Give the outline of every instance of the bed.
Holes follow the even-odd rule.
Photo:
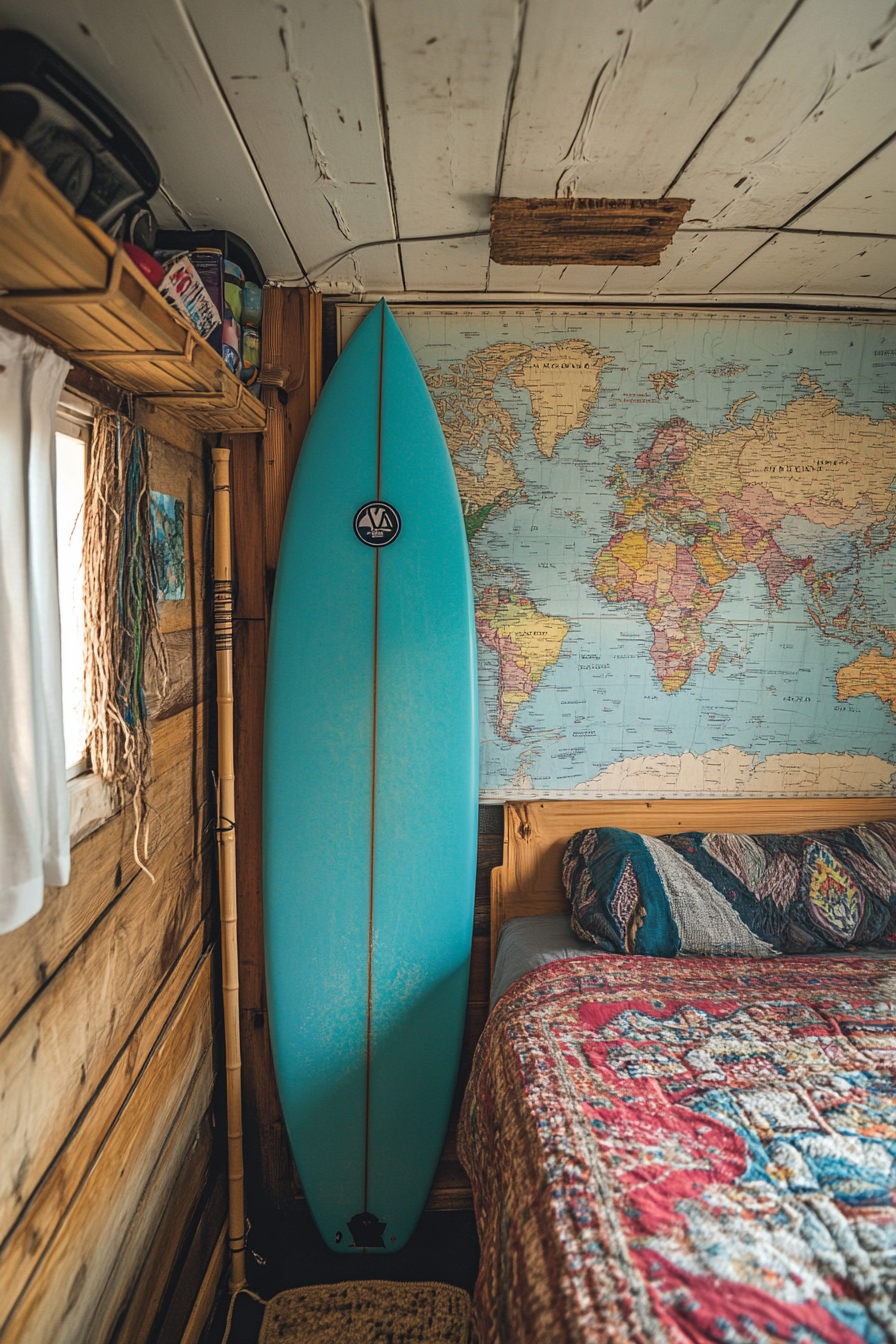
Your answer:
[[[575,1344],[640,1341],[736,1344],[896,1342],[896,962],[890,949],[868,949],[861,955],[671,958],[608,954],[579,944],[563,925],[569,913],[559,874],[569,836],[586,827],[611,825],[652,837],[696,831],[800,834],[862,823],[896,821],[896,801],[883,799],[506,804],[504,862],[492,875],[492,941],[496,999],[474,1061],[461,1115],[459,1151],[472,1183],[482,1253],[473,1311],[480,1344]],[[514,953],[513,975],[496,956],[503,927],[523,945],[528,921],[550,931]]]

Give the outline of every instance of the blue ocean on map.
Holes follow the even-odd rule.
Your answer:
[[[481,790],[485,799],[540,797],[893,793],[896,779],[896,323],[874,316],[515,310],[395,310],[397,319],[430,386],[452,454],[468,525],[480,636]]]

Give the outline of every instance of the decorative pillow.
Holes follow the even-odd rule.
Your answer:
[[[563,867],[564,886],[573,908],[572,923],[577,934],[608,951],[663,956],[679,954],[769,956],[777,952],[800,953],[819,948],[847,948],[875,942],[896,945],[896,824],[878,823],[853,828],[791,836],[690,833],[654,838],[608,827],[579,832],[567,845]]]

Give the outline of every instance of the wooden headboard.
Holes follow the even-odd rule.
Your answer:
[[[556,912],[569,909],[561,883],[562,856],[568,839],[579,830],[597,826],[612,826],[649,835],[660,835],[693,830],[756,833],[795,833],[853,825],[871,821],[896,821],[896,798],[773,798],[757,799],[611,800],[509,802],[504,805],[503,864],[491,874],[491,956],[493,968],[499,934],[505,921],[511,917]]]

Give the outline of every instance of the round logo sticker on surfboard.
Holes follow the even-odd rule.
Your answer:
[[[397,510],[392,506],[381,501],[371,501],[364,505],[356,512],[353,525],[355,534],[363,544],[373,547],[381,547],[389,544],[397,538],[401,529],[401,519]]]

